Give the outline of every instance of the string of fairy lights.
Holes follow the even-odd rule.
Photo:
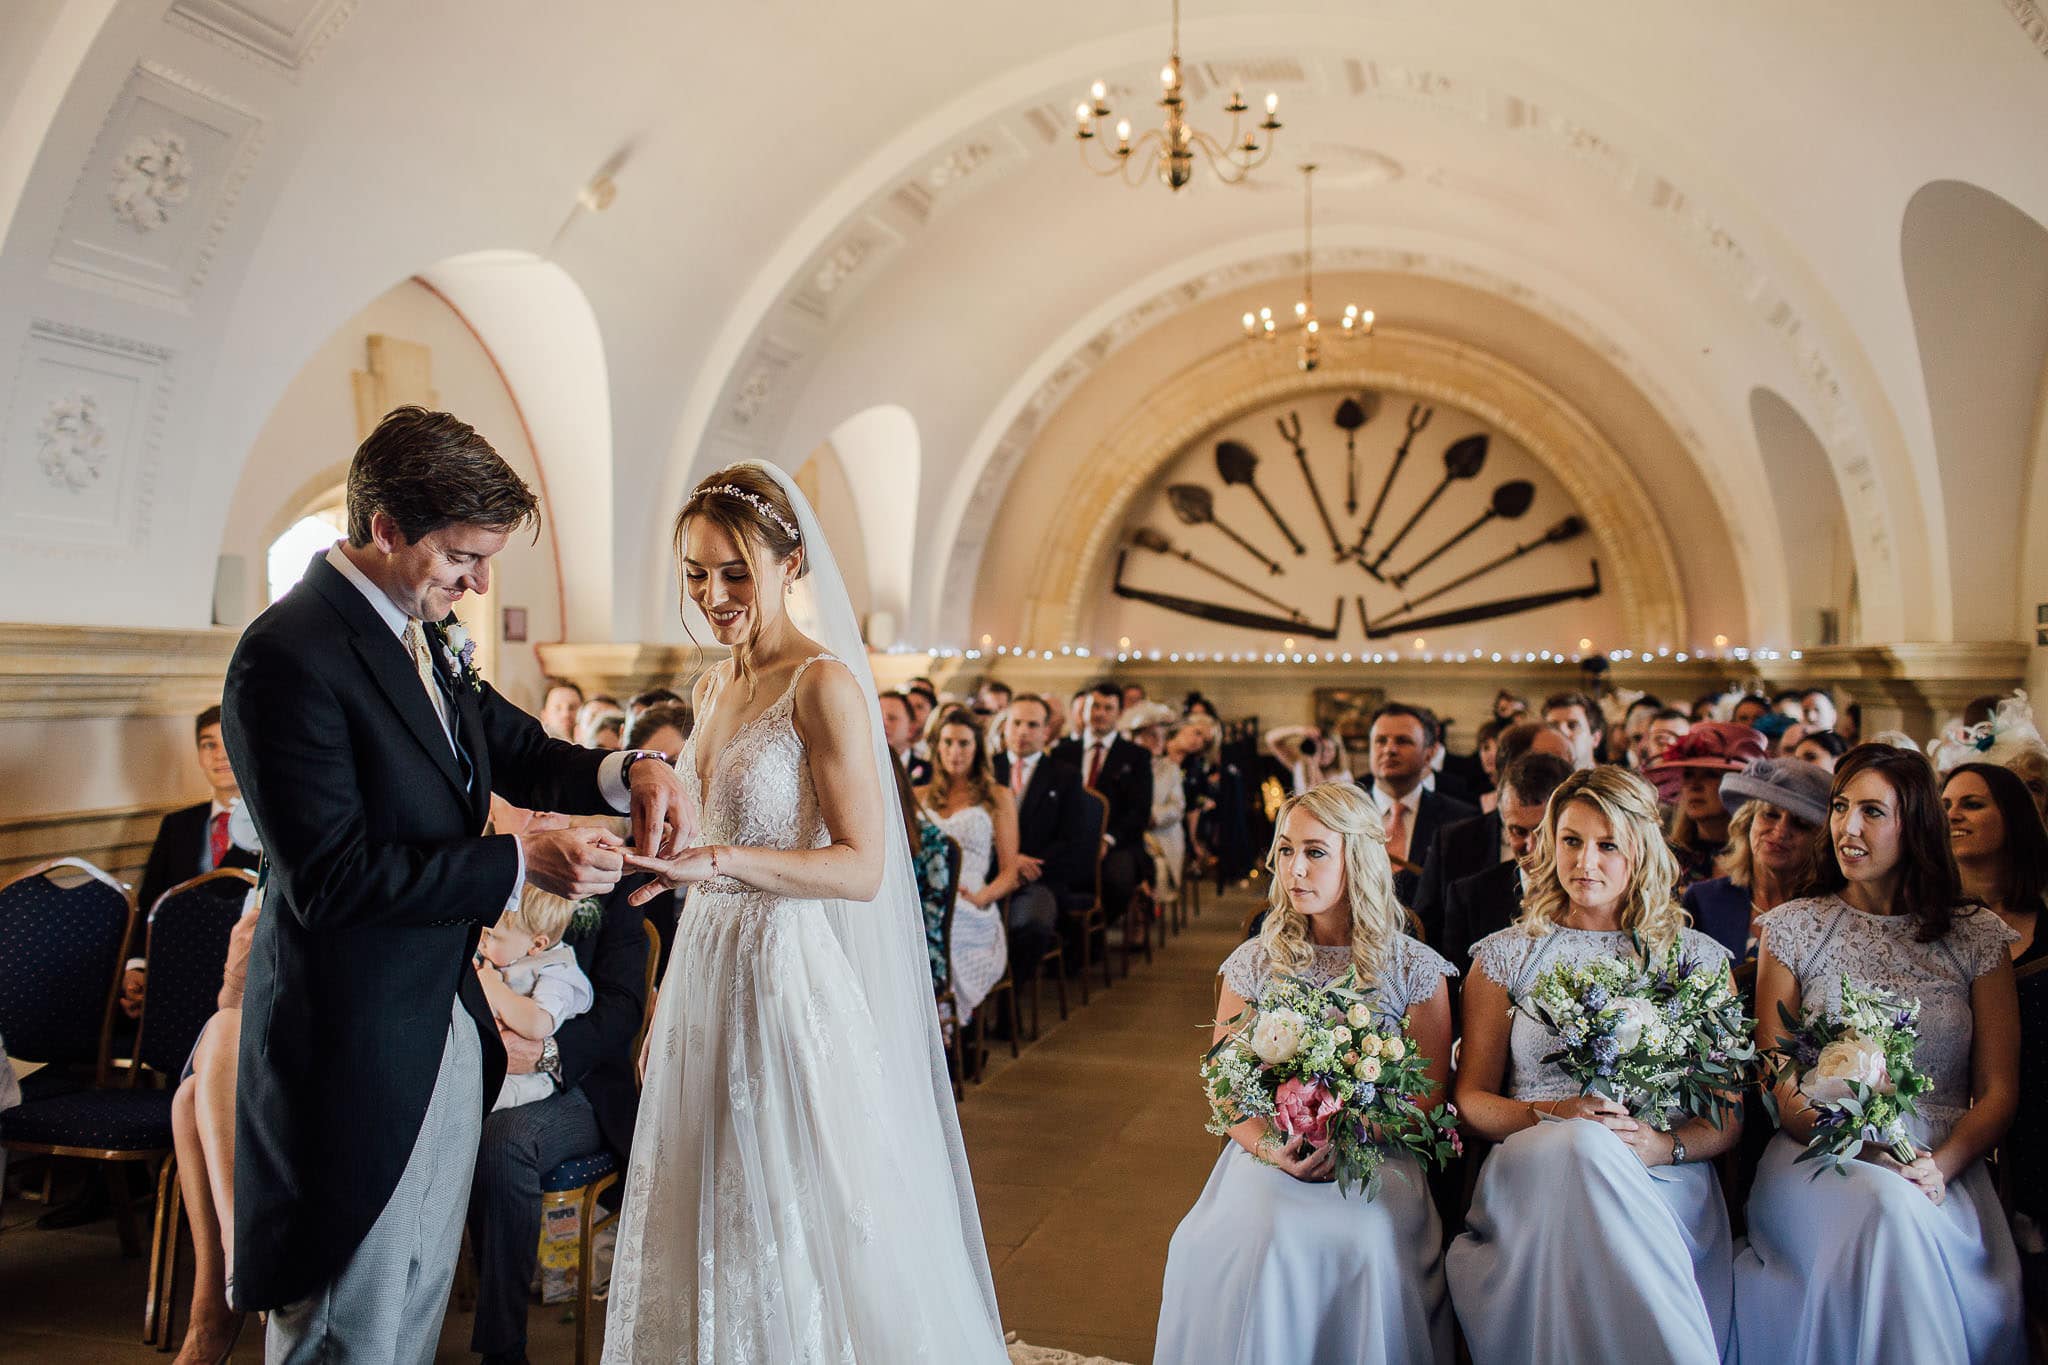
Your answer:
[[[1594,651],[1586,640],[1580,650],[1569,652],[1551,649],[1498,651],[1467,649],[1441,652],[1427,648],[1425,638],[1417,637],[1411,650],[1299,650],[1293,638],[1284,639],[1279,649],[1234,651],[1134,648],[1125,636],[1115,651],[1065,644],[1056,648],[994,643],[985,635],[981,647],[945,646],[921,649],[906,645],[894,645],[884,653],[944,659],[1055,662],[1064,659],[1130,663],[1218,664],[1296,666],[1427,664],[1478,665],[1579,665],[1596,656],[1614,663],[1692,663],[1749,664],[1803,659],[1803,650],[1730,646],[1719,636],[1713,648],[1678,650],[1667,647]]]

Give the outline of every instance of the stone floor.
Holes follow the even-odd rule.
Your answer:
[[[1098,978],[1086,1008],[1070,985],[1071,1018],[1060,1025],[1047,992],[1045,1035],[1014,1063],[1000,1045],[984,1083],[972,1087],[960,1110],[1006,1329],[1033,1343],[1129,1362],[1150,1361],[1168,1238],[1206,1180],[1218,1143],[1201,1129],[1205,1113],[1192,1069],[1205,1044],[1216,966],[1234,944],[1248,905],[1236,895],[1208,905],[1187,931],[1105,993]],[[139,1341],[147,1265],[121,1259],[111,1221],[56,1234],[32,1226],[41,1206],[16,1199],[0,1207],[0,1360],[60,1365],[165,1359]],[[559,1309],[533,1309],[529,1351],[536,1363],[573,1360],[574,1326]],[[467,1362],[468,1317],[449,1311],[438,1360]],[[253,1324],[233,1359],[260,1361],[260,1336]]]

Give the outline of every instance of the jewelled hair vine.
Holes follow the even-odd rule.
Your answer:
[[[723,495],[745,502],[763,516],[775,523],[792,540],[801,541],[801,537],[796,528],[761,496],[728,484],[722,484],[699,490],[700,495]]]

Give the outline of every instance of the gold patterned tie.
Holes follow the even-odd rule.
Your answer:
[[[403,635],[403,642],[436,716],[441,717],[441,700],[433,672],[433,665],[425,640],[422,626],[419,621],[408,619]]]

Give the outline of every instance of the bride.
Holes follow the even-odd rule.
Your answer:
[[[694,728],[679,763],[706,842],[669,860],[633,855],[628,864],[658,874],[634,899],[689,888],[647,1043],[644,1083],[620,1223],[603,1358],[607,1362],[1006,1362],[985,1249],[936,1029],[921,911],[901,821],[884,819],[894,782],[864,648],[844,585],[806,499],[780,470],[752,461],[711,474],[681,508],[674,535],[686,592],[733,654],[697,682]]]

